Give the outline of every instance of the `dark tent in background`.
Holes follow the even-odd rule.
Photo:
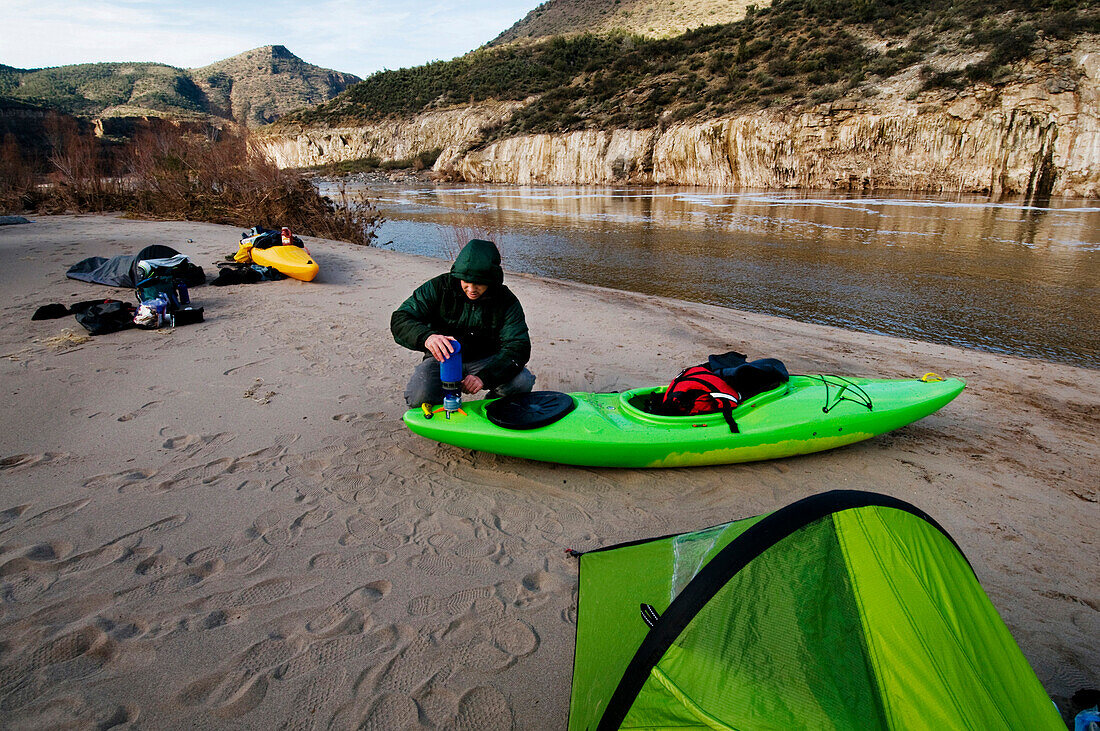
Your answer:
[[[1063,721],[956,544],[929,516],[903,501],[871,493],[840,491],[812,496],[773,513],[684,534],[609,547],[581,554],[578,622],[569,729],[959,729],[1065,729]]]

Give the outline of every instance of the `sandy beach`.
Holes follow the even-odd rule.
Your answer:
[[[132,221],[110,216],[48,216],[0,229],[0,643],[0,725],[9,728],[178,728],[557,729],[567,723],[576,615],[577,563],[567,552],[688,530],[770,511],[808,495],[837,488],[871,490],[902,498],[929,513],[956,539],[1050,695],[1064,711],[1074,690],[1100,685],[1100,552],[1097,547],[1100,440],[1100,371],[794,322],[790,320],[508,273],[506,279],[528,313],[537,389],[608,391],[666,382],[683,367],[728,350],[783,360],[792,372],[914,378],[930,371],[967,380],[965,393],[939,412],[896,432],[838,450],[773,462],[673,470],[587,469],[526,461],[444,446],[414,436],[403,426],[401,390],[417,357],[389,337],[389,313],[421,282],[449,267],[446,262],[307,237],[304,241],[322,267],[319,279],[192,289],[192,300],[205,307],[206,321],[165,331],[130,330],[89,339],[73,318],[31,321],[38,306],[108,297],[131,300],[131,292],[65,279],[67,267],[85,257],[132,254],[152,242],[170,245],[216,276],[216,261],[235,251],[241,229],[204,223]]]

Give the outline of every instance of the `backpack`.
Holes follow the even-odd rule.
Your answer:
[[[788,370],[781,361],[770,358],[748,361],[745,355],[735,351],[709,356],[707,363],[687,368],[674,378],[665,391],[651,394],[642,408],[652,414],[678,416],[722,412],[732,433],[739,433],[738,427],[732,416],[733,409],[746,400],[760,393],[777,388],[789,380]]]
[[[663,393],[653,393],[645,409],[654,414],[671,416],[705,414],[722,412],[731,431],[735,433],[739,431],[731,413],[742,400],[741,394],[718,375],[705,365],[697,365],[685,369],[673,379]]]

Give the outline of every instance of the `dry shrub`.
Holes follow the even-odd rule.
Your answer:
[[[91,133],[82,133],[73,119],[60,117],[47,123],[49,173],[44,187],[36,183],[33,166],[27,164],[14,140],[6,140],[0,150],[0,205],[4,211],[83,212],[121,211],[136,217],[203,221],[247,227],[257,225],[273,228],[287,226],[300,235],[315,236],[370,245],[383,218],[370,203],[344,199],[337,202],[320,195],[314,186],[298,171],[280,170],[249,142],[247,132],[207,128],[201,132],[167,124],[146,127],[120,149],[113,151]]]
[[[13,135],[7,134],[0,145],[0,214],[23,211],[34,207],[34,199],[36,187],[35,167],[24,158],[17,141]]]
[[[51,184],[46,190],[38,207],[49,212],[60,212],[71,210],[81,212],[99,212],[118,209],[126,204],[127,193],[118,175],[112,175],[106,157],[106,151],[93,134],[82,133],[75,118],[53,115],[46,119],[46,136],[50,152],[48,158],[50,171],[48,179]]]
[[[279,169],[251,144],[246,133],[211,128],[205,134],[185,133],[172,129],[148,130],[135,137],[132,146],[129,179],[138,205],[132,210],[134,214],[205,221],[243,226],[288,227],[298,234],[343,240],[364,245],[370,245],[383,218],[368,202],[334,201],[320,195],[310,181],[296,171]]]

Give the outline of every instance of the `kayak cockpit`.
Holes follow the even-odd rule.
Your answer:
[[[664,392],[665,386],[646,387],[625,391],[619,395],[619,408],[623,414],[633,419],[650,423],[682,426],[686,423],[702,424],[717,423],[724,423],[724,417],[721,412],[680,416],[670,416],[655,414],[646,410],[646,404],[651,394]],[[758,394],[747,399],[732,410],[732,416],[736,419],[738,415],[781,398],[788,394],[792,386],[788,381],[773,389]]]

